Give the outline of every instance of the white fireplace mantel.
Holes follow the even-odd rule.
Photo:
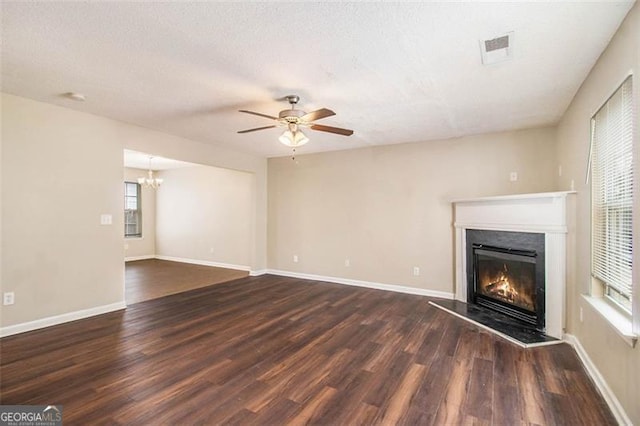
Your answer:
[[[455,211],[454,225],[456,229],[456,300],[467,302],[466,229],[545,233],[545,318],[546,334],[561,339],[563,334],[565,313],[566,268],[567,202],[567,196],[576,192],[573,191],[524,194],[453,200]]]

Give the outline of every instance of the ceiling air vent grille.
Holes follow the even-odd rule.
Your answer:
[[[490,39],[480,40],[480,44],[482,60],[482,63],[486,65],[501,62],[512,59],[513,55],[513,31]]]

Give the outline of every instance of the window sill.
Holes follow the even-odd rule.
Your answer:
[[[597,312],[601,315],[626,343],[633,348],[637,344],[638,336],[632,332],[632,322],[631,318],[612,305],[601,297],[582,295],[583,299]]]
[[[142,240],[145,238],[141,236],[125,236],[124,238],[127,240]]]

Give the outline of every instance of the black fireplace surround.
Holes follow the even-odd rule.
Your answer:
[[[545,325],[545,235],[540,233],[515,232],[466,229],[466,260],[468,288],[467,302],[508,315],[517,320],[533,325],[540,331],[544,331]]]

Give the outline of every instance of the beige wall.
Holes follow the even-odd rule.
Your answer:
[[[156,249],[157,255],[197,260],[201,260],[240,266],[250,266],[251,252],[251,231],[253,180],[251,174],[226,169],[202,166],[165,170],[157,174],[164,179],[162,187],[157,191]]]
[[[253,180],[251,238],[251,267],[262,270],[266,265],[266,160],[215,146],[196,142],[105,118],[2,93],[2,217],[2,291],[15,291],[16,305],[2,307],[1,323],[4,327],[121,302],[124,298],[123,225],[123,148],[171,158],[250,172]],[[113,226],[100,226],[100,214],[113,214]]]
[[[142,232],[142,237],[124,238],[124,242],[125,258],[146,257],[155,255],[156,237],[156,190],[148,187],[142,187],[141,192]],[[124,168],[124,181],[137,182],[137,178],[147,176],[148,171],[146,170],[131,168]]]
[[[558,127],[558,157],[564,171],[559,183],[562,188],[569,188],[573,179],[577,188],[576,207],[577,211],[574,238],[569,245],[568,315],[567,319],[568,331],[578,337],[587,352],[623,406],[632,421],[640,425],[640,348],[633,349],[625,343],[599,314],[595,312],[580,296],[588,291],[590,279],[590,188],[585,182],[590,136],[590,118],[623,81],[630,71],[634,71],[634,90],[635,104],[640,106],[639,97],[640,80],[637,73],[640,69],[640,7],[635,5],[606,50],[602,55],[575,97]],[[640,273],[640,257],[635,250],[634,264],[636,281]],[[640,158],[640,141],[636,130],[634,145],[636,158]],[[635,209],[640,212],[640,196],[635,196]],[[640,181],[636,175],[636,195],[640,195]],[[640,231],[635,233],[634,245],[638,247]],[[582,323],[579,319],[580,307],[585,315]],[[636,231],[640,230],[635,220]]]
[[[555,131],[552,127],[421,143],[396,145],[346,151],[298,156],[294,162],[288,157],[269,159],[269,201],[268,258],[269,268],[406,286],[453,293],[453,236],[451,199],[457,198],[546,191],[554,190],[557,175]],[[509,182],[509,175],[513,171],[520,173],[518,182]],[[413,276],[413,266],[420,267],[420,276]],[[292,262],[292,255],[299,255],[299,263]],[[345,267],[345,259],[350,259],[351,267]]]
[[[104,119],[3,94],[2,137],[2,223],[3,232],[2,245],[2,291],[15,291],[15,304],[2,308],[2,326],[10,325],[89,308],[116,303],[123,301],[122,196],[122,146],[117,142],[117,135],[113,126],[105,126]],[[100,226],[100,214],[112,214],[114,225]]]

